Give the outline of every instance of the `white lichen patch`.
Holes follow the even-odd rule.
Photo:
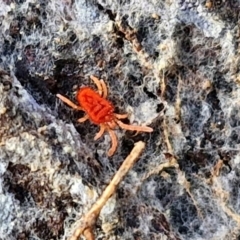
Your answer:
[[[105,206],[103,207],[101,211],[100,216],[104,217],[105,215],[109,215],[113,214],[115,208],[116,202],[116,197],[114,196],[112,196],[107,202]]]
[[[5,192],[4,189],[3,181],[2,177],[5,172],[7,167],[5,163],[0,162],[0,206],[0,233],[1,235],[6,234],[10,234],[14,226],[14,218],[15,204],[13,198],[10,194],[6,193],[3,192]]]
[[[156,110],[159,103],[159,102],[151,100],[150,100],[143,103],[139,104],[139,106],[134,108],[134,110],[130,107],[126,108],[127,112],[131,113],[130,118],[130,122],[132,123],[137,122],[135,123],[141,124],[148,125],[152,123],[154,119],[158,117],[159,115]]]
[[[80,179],[74,178],[76,179],[72,179],[70,183],[70,192],[74,198],[79,198],[83,204],[89,207],[93,204],[96,200],[98,196],[97,192],[94,189],[87,186],[83,184],[82,179]]]
[[[14,214],[15,208],[13,199],[11,195],[6,195],[2,193],[0,195],[0,234],[6,234],[6,235],[10,234],[15,225],[14,220]],[[2,189],[2,186],[1,187]]]

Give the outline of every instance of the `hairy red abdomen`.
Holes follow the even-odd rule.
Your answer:
[[[88,87],[82,87],[77,93],[77,94],[76,98],[80,105],[84,110],[87,114],[93,123],[97,124],[109,122],[114,118],[113,111],[114,113],[114,108],[112,104],[107,100],[106,99],[101,97],[97,92],[92,89]]]

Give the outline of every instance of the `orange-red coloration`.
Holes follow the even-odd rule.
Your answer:
[[[124,119],[128,117],[127,114],[120,114],[114,113],[114,108],[111,102],[106,99],[107,95],[107,87],[104,81],[97,78],[91,75],[90,77],[96,85],[98,89],[98,92],[88,87],[84,87],[79,90],[76,97],[78,102],[80,106],[77,105],[65,97],[57,93],[57,97],[74,109],[77,110],[82,110],[86,112],[86,115],[77,121],[81,123],[89,119],[94,123],[100,126],[99,132],[95,135],[94,140],[98,139],[103,135],[105,131],[107,131],[112,141],[112,145],[108,152],[108,156],[112,156],[116,150],[118,145],[117,137],[114,131],[118,126],[124,129],[133,131],[144,132],[152,132],[153,130],[152,128],[145,126],[138,126],[125,124],[120,121],[120,119]]]
[[[77,100],[80,104],[80,105],[87,114],[92,122],[96,124],[105,123],[112,121],[114,118],[114,108],[112,104],[107,100],[101,97],[97,92],[92,89],[88,87],[82,87],[77,93],[77,97],[76,95]]]

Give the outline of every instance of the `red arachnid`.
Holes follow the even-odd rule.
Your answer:
[[[108,152],[108,156],[112,156],[117,149],[118,141],[116,135],[114,131],[118,126],[123,129],[141,132],[152,132],[153,130],[152,128],[145,126],[138,126],[125,124],[119,120],[124,119],[128,117],[128,114],[120,114],[114,113],[114,108],[113,104],[106,99],[107,95],[107,87],[104,81],[99,79],[94,76],[90,76],[91,80],[97,85],[98,91],[96,91],[89,87],[83,87],[79,89],[77,93],[76,98],[79,104],[79,106],[74,103],[65,97],[57,93],[57,97],[71,107],[76,110],[80,110],[85,111],[86,115],[78,120],[78,122],[83,122],[88,119],[95,124],[100,126],[99,132],[95,135],[94,140],[99,139],[104,133],[106,130],[110,136],[112,141],[112,145]]]

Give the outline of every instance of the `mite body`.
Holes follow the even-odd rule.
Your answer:
[[[76,98],[80,105],[89,117],[92,122],[96,124],[106,123],[112,121],[114,117],[114,108],[112,104],[106,99],[101,97],[99,93],[88,87],[83,87],[78,91],[77,96]]]

